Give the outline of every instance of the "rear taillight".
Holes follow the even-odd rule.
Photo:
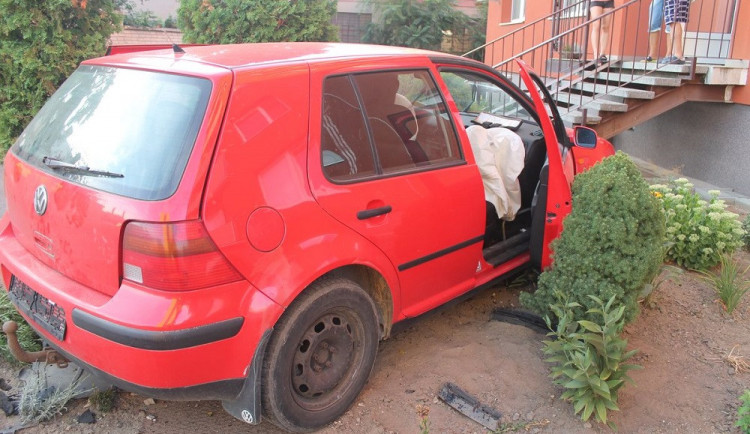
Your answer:
[[[208,235],[201,220],[180,222],[162,223],[131,222],[126,225],[123,238],[123,278],[152,288],[173,291],[181,291],[199,289],[240,280],[241,276],[220,252]]]

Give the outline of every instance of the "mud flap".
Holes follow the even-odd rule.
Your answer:
[[[261,374],[265,349],[271,335],[273,329],[269,329],[263,335],[257,347],[249,368],[247,377],[239,394],[234,400],[222,400],[222,406],[224,410],[236,418],[246,423],[255,425],[261,423]]]

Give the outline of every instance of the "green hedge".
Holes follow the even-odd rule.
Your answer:
[[[662,209],[635,165],[624,153],[618,152],[615,156],[608,157],[588,171],[577,176],[573,184],[573,210],[565,220],[562,234],[552,245],[554,260],[552,267],[541,273],[536,292],[521,294],[521,304],[543,315],[551,316],[550,305],[556,304],[555,290],[564,294],[568,301],[581,305],[573,310],[575,320],[591,319],[587,312],[598,307],[589,296],[594,296],[601,300],[609,300],[614,297],[614,307],[625,306],[623,318],[626,323],[633,320],[638,312],[637,296],[641,289],[655,277],[663,260],[665,225]]]
[[[82,60],[103,55],[110,35],[120,28],[122,17],[117,11],[127,0],[0,0],[0,82],[0,156],[4,154],[47,99],[72,72]]]

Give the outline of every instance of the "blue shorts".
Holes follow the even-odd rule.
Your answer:
[[[652,0],[652,1],[649,7],[649,32],[657,32],[661,30],[662,23],[664,14],[664,0]]]

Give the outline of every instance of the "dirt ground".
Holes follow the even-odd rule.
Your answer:
[[[447,381],[454,383],[503,414],[504,427],[522,432],[569,433],[609,432],[608,428],[594,422],[584,423],[573,412],[571,405],[558,399],[562,391],[551,383],[541,349],[544,335],[529,328],[490,320],[492,309],[501,306],[517,306],[519,288],[497,287],[474,294],[471,298],[411,321],[381,345],[372,376],[354,406],[339,420],[325,429],[323,433],[415,433],[420,431],[417,406],[428,407],[430,431],[438,433],[482,433],[485,429],[449,407],[437,398],[438,389]],[[686,433],[740,432],[733,427],[739,397],[750,384],[750,373],[739,373],[724,359],[731,351],[750,363],[750,296],[746,296],[732,317],[723,313],[711,288],[693,273],[687,273],[660,286],[656,294],[654,308],[644,308],[638,319],[624,330],[630,348],[640,350],[635,361],[645,369],[630,372],[636,384],[624,386],[619,395],[620,411],[610,415],[622,433]],[[119,392],[115,411],[98,414],[94,425],[77,424],[74,419],[85,411],[86,400],[71,402],[65,414],[41,425],[25,429],[21,433],[57,433],[65,431],[87,433],[187,433],[278,433],[272,425],[247,426],[224,413],[219,402],[158,402],[146,406],[143,396]],[[14,417],[0,421],[0,430],[13,426],[19,421]],[[1,366],[0,375],[6,378],[12,374],[8,366]],[[739,256],[746,267],[750,260],[750,255],[742,252]]]

